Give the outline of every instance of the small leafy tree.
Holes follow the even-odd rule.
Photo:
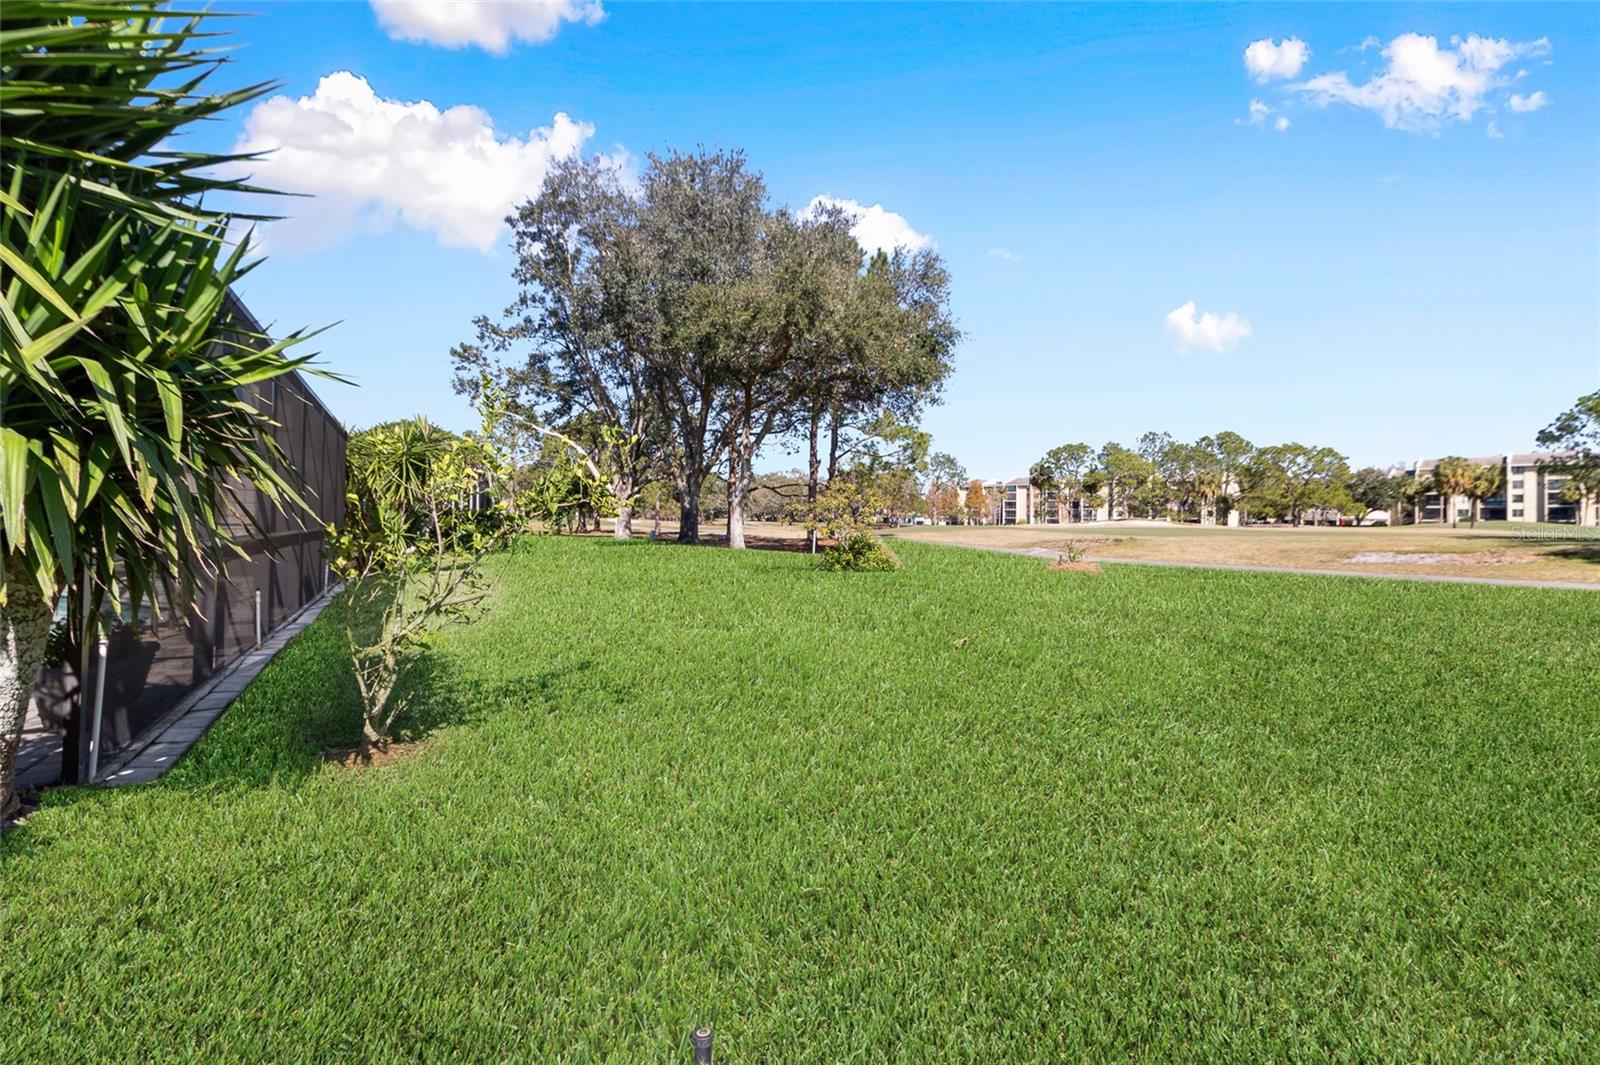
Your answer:
[[[1416,525],[1420,520],[1420,512],[1423,501],[1429,492],[1430,486],[1427,480],[1417,476],[1402,477],[1399,492],[1400,501],[1403,505],[1401,518],[1406,518],[1405,511],[1409,511],[1409,522]],[[1392,521],[1391,524],[1401,524],[1406,522],[1402,521]]]
[[[967,479],[967,472],[954,457],[946,453],[937,452],[929,455],[927,462],[927,489],[925,494],[932,520],[936,523],[954,517],[960,508],[960,488]]]
[[[561,440],[546,436],[538,463],[528,470],[524,485],[515,497],[518,508],[530,518],[540,523],[544,532],[554,534],[574,531],[584,523],[589,515],[616,514],[615,499],[602,475]]]
[[[409,708],[412,692],[402,684],[441,626],[471,618],[491,588],[483,563],[504,542],[507,525],[498,518],[506,505],[497,495],[509,472],[484,439],[461,439],[417,419],[370,429],[352,441],[349,500],[352,516],[343,529],[330,531],[334,570],[345,580],[345,633],[362,705],[362,755],[388,746],[396,720]]]
[[[1565,500],[1587,505],[1587,500],[1600,494],[1600,390],[1579,398],[1573,407],[1564,413],[1537,435],[1539,446],[1559,449],[1558,458],[1541,463],[1541,469],[1568,477],[1561,494]]]
[[[1381,510],[1388,512],[1388,522],[1391,526],[1401,524],[1400,508],[1403,501],[1407,477],[1392,475],[1383,469],[1368,466],[1358,470],[1351,474],[1347,484],[1347,489],[1358,510],[1359,519],[1364,520],[1372,511]]]
[[[815,501],[803,504],[805,525],[812,534],[832,540],[823,550],[821,563],[824,570],[883,571],[898,569],[898,560],[870,531],[871,519],[887,506],[889,498],[877,478],[853,474],[843,474],[833,479]]]
[[[968,524],[978,525],[987,523],[991,516],[992,508],[987,489],[982,480],[974,478],[967,486],[963,507],[964,520]]]

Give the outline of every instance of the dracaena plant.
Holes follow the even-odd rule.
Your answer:
[[[147,597],[158,587],[179,598],[233,546],[229,531],[252,520],[234,495],[246,484],[283,507],[298,505],[292,480],[249,390],[302,364],[286,350],[302,336],[272,340],[229,311],[229,287],[252,267],[227,237],[243,216],[212,208],[255,191],[239,175],[245,158],[175,149],[185,126],[224,112],[271,89],[268,84],[212,93],[206,83],[224,61],[208,16],[145,2],[7,0],[0,8],[0,289],[0,669],[0,809],[14,806],[12,771],[23,717],[57,600],[71,584],[89,605],[105,597]]]

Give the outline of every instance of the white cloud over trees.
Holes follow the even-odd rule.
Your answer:
[[[898,248],[915,251],[932,245],[932,237],[915,230],[903,215],[888,210],[880,204],[864,205],[853,199],[817,195],[801,213],[803,217],[826,205],[837,208],[853,219],[851,232],[863,249],[870,254],[880,250],[891,252]]]
[[[380,97],[363,77],[342,70],[323,77],[312,95],[293,98],[279,94],[253,107],[235,151],[271,153],[251,166],[255,177],[265,187],[316,195],[316,201],[285,201],[281,210],[291,218],[276,224],[272,241],[293,244],[325,242],[361,225],[386,228],[396,223],[435,234],[441,244],[489,250],[501,234],[503,220],[515,203],[537,192],[552,162],[580,151],[593,133],[593,126],[557,112],[548,125],[519,136],[500,136],[486,111],[466,104],[441,109],[428,100],[402,101]]]

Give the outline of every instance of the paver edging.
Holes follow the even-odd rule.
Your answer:
[[[279,625],[257,650],[253,648],[203,683],[176,705],[163,721],[149,731],[145,739],[102,770],[96,786],[119,786],[147,782],[157,778],[178,761],[225,712],[267,665],[315,620],[343,587],[341,583],[333,585]],[[183,730],[188,722],[200,724],[190,737],[169,738],[170,733]]]

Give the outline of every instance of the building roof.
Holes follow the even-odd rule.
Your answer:
[[[1535,466],[1545,462],[1565,457],[1569,452],[1530,452],[1528,453],[1511,453],[1487,456],[1467,456],[1467,461],[1479,465],[1522,465]],[[1428,458],[1415,460],[1401,467],[1394,468],[1401,472],[1420,472],[1433,469],[1443,458]]]

